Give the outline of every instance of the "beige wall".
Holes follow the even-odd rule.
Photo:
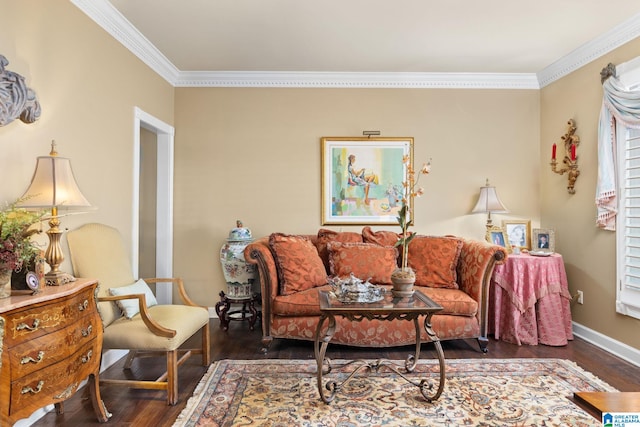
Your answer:
[[[62,218],[62,225],[71,229],[84,222],[103,222],[119,228],[127,239],[131,240],[133,126],[135,105],[168,123],[173,123],[174,89],[67,0],[33,0],[3,1],[0,14],[0,52],[10,61],[8,69],[24,76],[28,86],[34,89],[42,106],[42,116],[37,122],[28,125],[18,121],[0,128],[0,203],[9,202],[17,198],[26,190],[34,170],[36,156],[49,154],[51,139],[57,140],[59,155],[71,158],[77,181],[86,198],[97,208],[94,212]],[[68,256],[61,269],[71,272]],[[66,240],[62,242],[66,253]]]
[[[3,1],[0,17],[0,52],[10,60],[9,69],[22,74],[37,93],[43,109],[41,120],[29,125],[18,122],[0,128],[0,202],[14,200],[27,188],[37,156],[47,154],[51,138],[58,141],[60,154],[71,158],[79,185],[97,210],[91,213],[64,218],[63,225],[70,228],[95,220],[113,225],[131,240],[133,112],[135,106],[176,127],[175,164],[175,222],[174,273],[185,278],[190,293],[199,303],[214,306],[224,283],[217,254],[235,220],[241,218],[257,237],[273,232],[312,233],[321,227],[320,190],[320,137],[325,136],[360,136],[363,130],[380,130],[383,136],[414,136],[416,164],[432,157],[433,172],[424,182],[427,194],[417,201],[416,231],[427,234],[453,234],[482,239],[485,217],[468,214],[486,177],[495,185],[512,214],[494,216],[497,224],[503,219],[532,219],[532,225],[556,228],[558,249],[565,257],[571,290],[583,289],[586,304],[573,307],[574,321],[640,349],[637,320],[615,314],[615,271],[614,234],[595,229],[594,191],[596,172],[596,124],[601,95],[598,71],[608,62],[620,63],[639,55],[639,39],[540,91],[496,90],[323,89],[247,89],[173,88],[66,0]],[[568,118],[575,118],[582,141],[579,151],[582,172],[573,197],[566,193],[566,178],[550,172],[548,164],[551,143],[559,141]],[[357,227],[331,227],[335,229],[361,229]],[[67,259],[62,269],[70,270]]]
[[[541,221],[543,226],[557,229],[556,248],[564,257],[571,293],[579,289],[584,292],[584,305],[573,305],[572,310],[573,320],[585,326],[640,350],[640,320],[615,313],[616,285],[616,260],[615,233],[596,228],[595,190],[597,175],[597,134],[598,120],[602,99],[602,89],[600,81],[600,70],[610,62],[620,64],[640,55],[640,38],[624,46],[544,88],[541,92],[541,139],[540,143]],[[560,138],[566,131],[566,121],[572,117],[576,122],[581,142],[578,152],[581,174],[576,183],[576,193],[571,195],[566,192],[567,178],[552,173],[548,164],[553,142],[560,143]],[[559,145],[559,156],[563,150]]]
[[[432,157],[432,174],[422,181],[427,193],[416,202],[416,231],[427,234],[453,234],[483,239],[486,216],[469,214],[487,177],[496,185],[500,196],[512,215],[494,215],[498,225],[503,218],[531,218],[536,225],[539,221],[539,91],[509,90],[308,89],[226,89],[178,88],[176,92],[176,112],[175,251],[175,272],[184,276],[199,301],[212,305],[217,301],[219,291],[225,289],[218,253],[236,219],[241,219],[257,238],[274,232],[315,233],[321,227],[320,158],[320,138],[324,136],[361,136],[363,130],[380,130],[383,136],[411,136],[415,138],[415,160],[417,165]],[[354,226],[329,228],[361,230]]]

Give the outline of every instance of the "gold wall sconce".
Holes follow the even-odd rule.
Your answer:
[[[567,121],[567,131],[561,138],[564,143],[565,154],[562,161],[565,166],[560,169],[557,168],[557,162],[556,158],[557,144],[553,143],[552,150],[551,167],[552,171],[561,175],[567,172],[568,178],[568,182],[567,189],[570,194],[575,194],[575,182],[580,174],[577,163],[578,157],[576,153],[578,147],[580,143],[580,139],[578,135],[575,135],[577,128],[573,119]]]

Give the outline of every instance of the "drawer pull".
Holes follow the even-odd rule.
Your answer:
[[[21,392],[21,394],[26,394],[28,393],[35,394],[39,393],[42,389],[44,384],[44,381],[40,380],[42,381],[39,381],[35,389],[29,386],[23,388]]]
[[[88,337],[92,332],[92,325],[90,325],[86,328],[88,329],[82,329],[81,332],[83,337]]]
[[[87,363],[91,360],[92,354],[92,350],[89,350],[85,356],[83,356],[81,360],[83,364],[86,363]]]
[[[17,325],[16,329],[17,331],[24,330],[34,331],[37,330],[37,329],[40,324],[40,320],[38,319],[34,319],[32,326],[30,326],[25,323],[21,323]]]
[[[60,399],[65,400],[69,398],[73,393],[77,387],[79,383],[73,383],[60,393],[54,396],[55,399]]]
[[[41,362],[42,362],[45,352],[43,351],[39,351],[38,354],[37,358],[35,359],[29,356],[26,356],[21,359],[21,365],[27,364],[28,363],[32,363],[37,364]]]
[[[83,303],[78,305],[78,310],[81,312],[87,309],[89,304],[88,300],[84,300],[84,302]]]

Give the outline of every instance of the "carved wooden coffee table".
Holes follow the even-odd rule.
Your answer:
[[[426,401],[431,402],[439,398],[443,390],[445,382],[445,360],[440,341],[431,326],[431,318],[435,312],[441,311],[442,307],[417,290],[411,298],[396,298],[389,292],[384,293],[384,299],[378,302],[368,303],[351,302],[347,303],[340,302],[331,291],[319,291],[319,296],[321,315],[316,331],[314,347],[314,352],[317,364],[317,382],[320,395],[324,403],[331,403],[336,393],[360,371],[375,372],[384,367],[394,372],[410,383],[418,387]],[[338,383],[334,380],[329,380],[323,385],[323,376],[331,372],[332,368],[330,359],[325,357],[327,347],[336,330],[335,316],[341,316],[351,321],[360,321],[364,319],[396,320],[401,321],[413,321],[416,332],[416,341],[415,354],[410,354],[403,364],[398,362],[385,359],[380,359],[375,361],[357,360],[349,362],[343,366],[354,364],[358,365],[343,382]],[[434,392],[434,384],[426,378],[417,381],[404,374],[413,372],[419,359],[421,347],[421,334],[419,316],[424,316],[424,329],[435,347],[439,363],[439,376],[438,385]],[[399,370],[404,366],[404,373]],[[328,321],[326,331],[324,325]]]

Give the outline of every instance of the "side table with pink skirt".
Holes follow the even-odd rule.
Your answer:
[[[491,284],[489,308],[489,330],[494,333],[495,338],[516,344],[563,346],[573,339],[571,314],[570,310],[571,296],[568,289],[568,284],[562,256],[558,253],[548,256],[533,256],[528,254],[510,255],[504,264],[495,266]]]

